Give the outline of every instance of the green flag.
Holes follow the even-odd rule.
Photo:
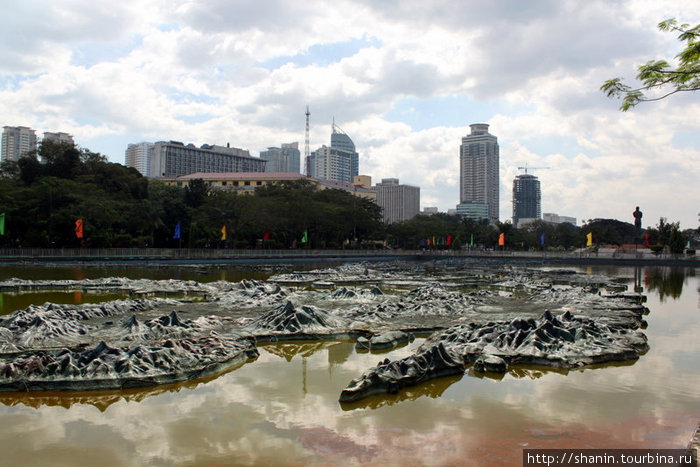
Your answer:
[[[0,235],[4,235],[5,233],[5,213],[1,213],[0,216]]]
[[[302,243],[307,243],[308,241],[308,232],[309,231],[305,230],[302,237],[301,242]]]
[[[470,246],[474,247],[474,239],[473,232],[470,236]]]

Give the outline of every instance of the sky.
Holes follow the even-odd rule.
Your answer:
[[[525,166],[541,180],[543,211],[585,220],[608,217],[632,223],[636,205],[644,212],[643,227],[654,227],[662,216],[686,229],[699,227],[700,207],[700,93],[683,93],[621,113],[618,100],[609,99],[598,89],[606,79],[621,77],[634,86],[637,67],[651,59],[673,60],[683,45],[674,33],[658,31],[657,23],[670,17],[695,25],[700,19],[698,0],[435,0],[337,0],[333,2],[265,0],[123,0],[117,3],[88,0],[0,0],[0,116],[0,126],[30,126],[40,138],[45,130],[71,133],[78,145],[123,164],[128,143],[174,140],[196,144],[225,144],[249,150],[254,157],[268,147],[298,141],[304,154],[306,105],[310,110],[310,150],[329,145],[332,121],[353,139],[359,154],[360,174],[370,175],[374,183],[390,177],[421,188],[421,208],[454,209],[459,200],[459,146],[471,123],[487,123],[500,144],[500,221],[512,219],[512,182]]]

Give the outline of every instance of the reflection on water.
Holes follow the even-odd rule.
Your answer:
[[[700,317],[697,311],[699,277],[687,271],[676,297],[644,282],[657,271],[642,269],[641,283],[648,295],[647,333],[650,350],[635,363],[564,372],[517,367],[500,378],[461,376],[437,380],[387,396],[371,398],[351,406],[340,405],[337,397],[350,380],[385,358],[397,359],[412,354],[422,339],[382,356],[356,352],[351,341],[273,343],[261,345],[258,360],[210,380],[132,392],[64,394],[0,394],[0,448],[6,465],[94,465],[112,466],[277,465],[440,465],[521,465],[523,448],[684,448],[700,420],[700,400],[696,389],[700,386]],[[634,267],[611,271],[633,281]],[[669,278],[671,273],[662,271],[661,277]]]
[[[650,292],[656,292],[662,302],[669,297],[675,300],[681,297],[683,291],[683,287],[691,277],[695,277],[695,270],[677,267],[669,267],[665,268],[646,268],[647,274],[645,278],[645,284]]]
[[[83,293],[82,291],[64,292],[48,291],[39,292],[35,291],[29,292],[9,292],[0,292],[0,316],[9,314],[15,311],[26,308],[31,305],[41,305],[48,302],[59,304],[73,304],[78,305],[88,303],[102,303],[115,300],[128,298],[128,293]]]

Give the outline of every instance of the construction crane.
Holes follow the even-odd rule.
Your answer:
[[[549,169],[552,167],[528,167],[528,165],[526,163],[525,166],[521,166],[517,168],[520,170],[524,170],[525,174],[528,174],[528,169],[532,170],[534,169],[538,170]]]

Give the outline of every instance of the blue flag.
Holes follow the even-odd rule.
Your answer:
[[[540,237],[540,242],[543,247],[545,244],[545,233],[542,233]]]
[[[182,222],[178,221],[175,227],[174,236],[173,234],[173,239],[181,239],[181,223]]]

